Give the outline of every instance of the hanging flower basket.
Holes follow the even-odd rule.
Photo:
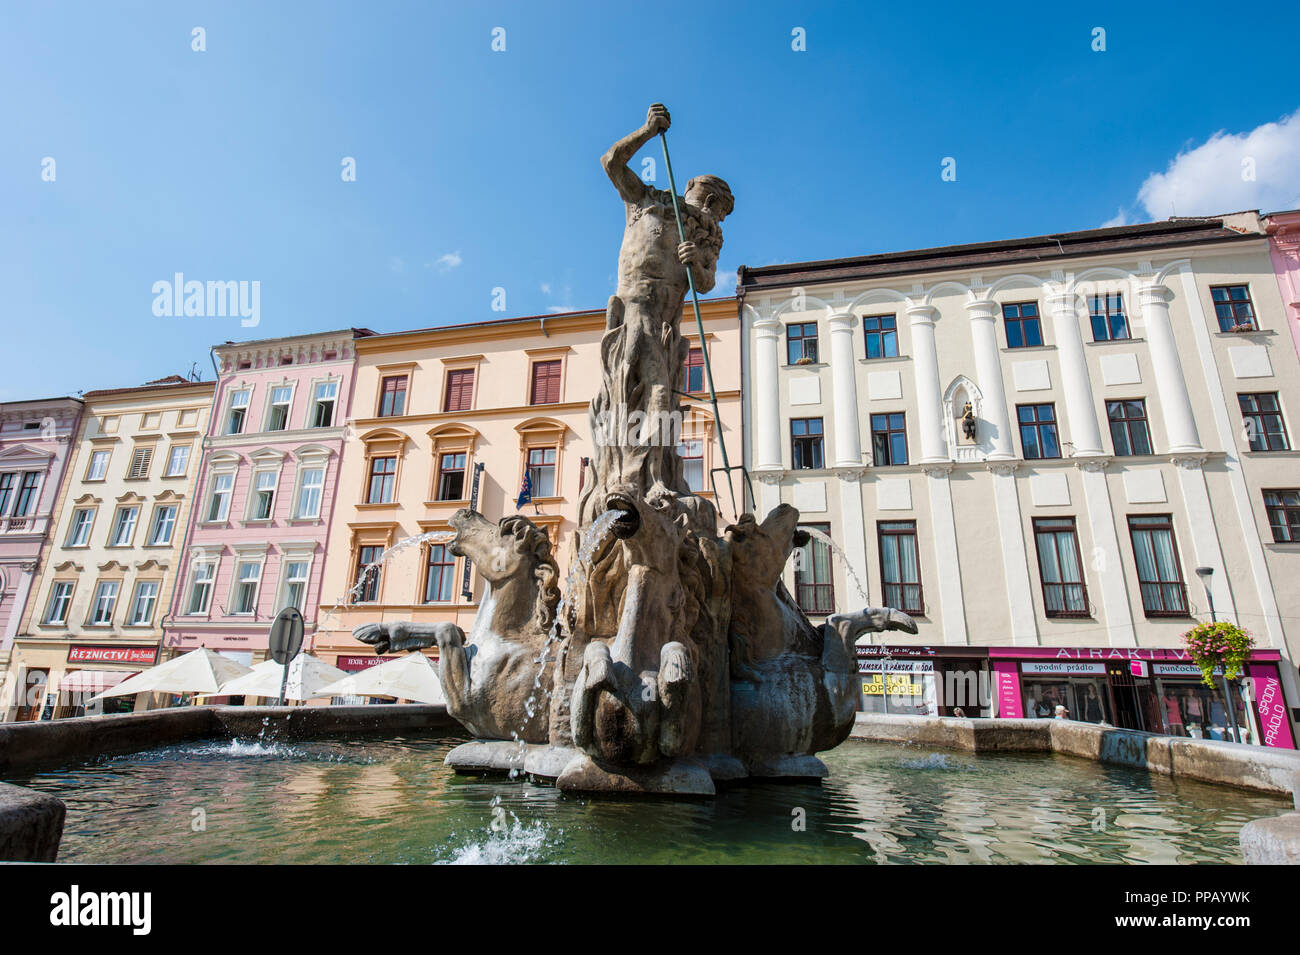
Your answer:
[[[1229,622],[1200,623],[1183,635],[1185,646],[1194,663],[1201,669],[1205,686],[1214,686],[1213,676],[1216,669],[1221,668],[1226,679],[1233,680],[1241,675],[1244,665],[1254,644],[1254,638],[1245,630]]]

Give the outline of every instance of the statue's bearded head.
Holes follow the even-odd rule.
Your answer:
[[[719,223],[734,210],[734,198],[728,184],[720,178],[712,175],[693,177],[687,184],[685,196],[688,203],[707,212]]]

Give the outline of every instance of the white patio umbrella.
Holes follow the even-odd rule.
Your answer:
[[[146,692],[169,693],[192,693],[214,695],[223,683],[250,672],[248,667],[205,648],[200,648],[144,671],[91,698],[90,702],[114,696],[123,696]]]
[[[301,701],[314,698],[322,686],[335,682],[346,677],[346,672],[323,662],[308,653],[300,653],[289,664],[285,700]],[[278,699],[285,668],[273,659],[268,659],[254,666],[251,671],[223,684],[215,695],[224,696],[241,695]]]
[[[417,702],[445,705],[445,700],[435,664],[421,652],[412,652],[402,658],[390,661],[353,674],[321,688],[315,695],[319,697],[344,696],[366,696],[413,700]]]

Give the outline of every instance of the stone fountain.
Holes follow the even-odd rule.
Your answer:
[[[686,242],[679,241],[672,196],[643,182],[627,165],[639,149],[670,126],[669,112],[655,104],[642,126],[612,146],[601,163],[625,204],[626,224],[619,260],[617,293],[610,298],[601,346],[602,382],[590,408],[594,473],[579,502],[580,547],[563,594],[547,534],[519,514],[493,522],[468,509],[454,514],[452,553],[472,559],[486,587],[471,633],[452,624],[376,623],[357,628],[356,636],[381,652],[436,646],[448,711],[477,738],[449,752],[447,764],[468,773],[503,772],[550,778],[561,790],[713,795],[716,783],[753,777],[819,779],[828,771],[816,755],[847,739],[857,707],[856,640],[865,633],[893,629],[917,632],[910,616],[884,607],[833,615],[819,627],[810,622],[782,585],[782,571],[793,550],[808,541],[794,508],[782,503],[761,521],[745,513],[720,536],[714,504],[689,490],[678,453],[687,345],[678,328],[690,273],[699,292],[711,291],[722,242],[721,223],[734,207],[730,188],[717,176],[694,177],[678,200]]]

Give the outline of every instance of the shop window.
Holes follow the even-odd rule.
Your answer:
[[[1243,393],[1238,395],[1246,437],[1251,451],[1270,451],[1289,450],[1289,440],[1277,393]]]
[[[450,602],[453,596],[456,559],[450,552],[445,544],[432,544],[428,549],[424,598],[424,603]]]
[[[471,369],[452,369],[447,372],[446,387],[443,410],[447,412],[460,412],[472,410],[473,393],[475,370]]]
[[[1108,341],[1128,339],[1131,337],[1123,300],[1122,293],[1089,296],[1091,325],[1095,341]]]
[[[795,553],[795,577],[796,603],[806,613],[817,615],[826,615],[834,612],[834,591],[830,548],[824,541],[811,536],[807,543]],[[829,524],[820,523],[799,525],[807,529],[812,529],[828,535],[830,531]]]
[[[405,414],[407,388],[408,380],[407,375],[386,377],[381,380],[379,417],[398,416]]]
[[[875,466],[907,465],[908,457],[904,412],[893,413],[871,414],[870,419],[872,435],[873,461]]]
[[[1034,524],[1045,612],[1048,617],[1089,616],[1088,598],[1082,572],[1081,557],[1074,518],[1035,518]]]
[[[1065,708],[1061,718],[1094,723],[1106,722],[1115,725],[1109,684],[1105,675],[1105,664],[1079,664],[1074,666],[1079,672],[1068,675],[1034,675],[1031,670],[1040,664],[1026,663],[1022,678],[1024,713],[1027,718],[1056,718],[1058,706]]]
[[[786,330],[787,338],[787,354],[788,364],[792,365],[817,363],[818,359],[817,328],[816,323],[795,323],[787,326]]]
[[[1211,286],[1211,295],[1220,332],[1236,332],[1254,330],[1256,326],[1253,305],[1247,285],[1232,285],[1228,286]]]
[[[824,467],[823,442],[823,418],[818,418],[791,419],[792,464],[794,469],[819,469]]]
[[[1106,401],[1107,412],[1113,445],[1116,455],[1124,456],[1147,455],[1152,453],[1149,427],[1144,399]]]
[[[1017,409],[1023,455],[1026,460],[1061,458],[1061,453],[1053,403],[1052,404],[1018,405]]]
[[[445,453],[440,455],[437,500],[442,501],[459,501],[464,499],[465,477],[467,458],[466,453]]]
[[[887,521],[877,523],[881,564],[882,594],[885,605],[912,614],[923,614],[924,610],[915,521]]]
[[[1279,543],[1300,541],[1300,489],[1290,489],[1266,490],[1263,493],[1266,510],[1274,541]]]
[[[1139,586],[1145,612],[1148,617],[1188,616],[1188,608],[1186,590],[1182,576],[1170,515],[1129,516],[1128,521],[1138,574]]]
[[[532,368],[532,378],[530,396],[530,405],[558,403],[561,399],[561,383],[562,363],[560,359],[533,362]]]
[[[895,315],[879,315],[877,316],[864,316],[862,320],[865,340],[865,355],[867,359],[898,357],[897,321]]]
[[[936,672],[933,661],[882,660],[865,662],[859,674],[861,693],[861,708],[863,712],[918,716],[939,716]]]
[[[1002,311],[1008,348],[1034,347],[1043,345],[1040,320],[1036,302],[1003,304]]]

